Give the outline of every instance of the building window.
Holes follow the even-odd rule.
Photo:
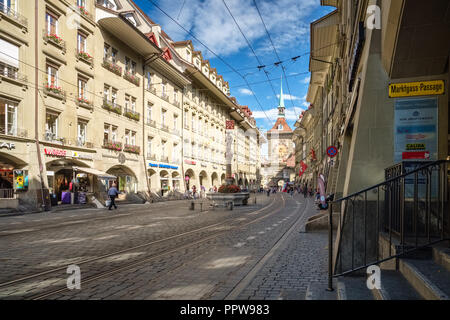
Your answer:
[[[77,35],[77,49],[79,53],[82,52],[87,52],[87,40],[86,35],[83,34],[79,32]]]
[[[147,144],[147,154],[150,155],[152,154],[152,149],[153,137],[149,136],[148,135]]]
[[[164,126],[166,123],[166,115],[167,111],[163,109],[162,108],[161,117],[161,124]]]
[[[118,127],[114,126],[112,126],[111,133],[111,139],[113,142],[117,141],[117,135]]]
[[[17,135],[17,105],[13,103],[5,101],[0,100],[0,134]]]
[[[87,122],[79,120],[78,123],[77,127],[78,133],[78,137],[77,141],[79,146],[84,146],[86,142],[87,130]]]
[[[58,119],[59,115],[55,113],[53,113],[47,112],[46,117],[46,128],[45,126],[47,140],[51,140],[55,139],[58,135]]]
[[[111,137],[110,132],[110,127],[112,127],[108,124],[105,124],[104,127],[104,141],[109,141]]]
[[[172,161],[178,161],[178,152],[179,154],[178,148],[178,144],[176,143],[173,144],[172,155]]]
[[[112,91],[111,96],[111,101],[114,106],[116,105],[117,101],[117,90],[116,88],[112,88],[111,93]]]
[[[152,105],[149,101],[147,104],[147,117],[148,121],[152,120]]]
[[[178,102],[178,90],[174,90],[174,102]]]
[[[126,129],[125,132],[125,144],[130,144],[130,130]]]
[[[136,71],[137,65],[135,61],[132,61],[131,64],[131,72],[134,76],[136,73]]]
[[[136,132],[132,131],[131,130],[131,135],[130,144],[134,146],[136,145]]]
[[[163,140],[161,142],[161,153],[163,158],[166,157],[166,142],[167,141]]]
[[[130,58],[126,57],[125,57],[125,71],[128,72],[130,71],[130,67],[131,63]]]
[[[48,11],[46,13],[46,29],[47,35],[58,35],[58,17],[52,13]]]
[[[178,124],[178,115],[174,114],[173,123],[173,127],[176,131],[177,130]]]
[[[283,125],[281,124],[278,125],[278,130],[283,130]]]
[[[109,55],[110,47],[109,45],[105,43],[104,46],[104,58],[105,60],[109,59],[110,53]]]
[[[131,100],[131,109],[134,113],[136,110],[136,98],[132,97]]]
[[[112,48],[111,55],[111,61],[114,63],[118,62],[117,61],[118,54],[118,50],[114,48]]]
[[[166,85],[165,83],[161,83],[161,95],[164,96],[166,95]]]
[[[150,90],[151,88],[151,74],[148,70],[146,74],[147,82],[147,89]]]
[[[103,96],[104,100],[109,100],[110,98],[110,92],[111,94],[110,88],[111,90],[110,86],[106,85],[104,85],[104,93],[103,93],[104,95]]]
[[[125,110],[129,110],[130,106],[130,97],[129,95],[125,95]]]
[[[49,64],[47,64],[47,79],[48,85],[54,86],[58,86],[58,69],[56,66]]]
[[[77,5],[78,7],[82,7],[86,8],[86,0],[77,0]]]
[[[1,50],[0,55],[0,74],[6,76],[10,78],[17,78],[17,73],[19,66],[19,47],[7,41],[0,39],[0,46]]]
[[[83,78],[78,78],[78,98],[82,99],[86,99],[87,85],[87,80]]]

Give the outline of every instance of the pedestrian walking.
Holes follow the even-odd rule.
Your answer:
[[[115,184],[113,184],[108,191],[108,195],[110,199],[110,202],[108,210],[112,210],[112,206],[114,206],[116,210],[117,209],[117,205],[115,203],[115,199],[118,195],[119,193]]]
[[[307,185],[305,184],[304,188],[303,186],[303,190],[304,198],[308,197],[307,196],[308,190],[307,188]]]

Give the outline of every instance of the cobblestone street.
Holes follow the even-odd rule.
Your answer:
[[[237,207],[233,210],[203,208],[202,213],[197,205],[194,211],[188,209],[189,201],[179,201],[140,205],[124,205],[115,211],[97,209],[0,217],[0,298],[5,299],[304,299],[306,288],[310,282],[326,280],[326,234],[317,233],[307,234],[303,232],[305,221],[317,211],[312,207],[313,201],[298,195],[277,194],[270,197],[258,194],[256,204],[252,197],[246,207]],[[67,267],[72,264],[79,265],[81,272],[81,290],[68,290],[66,284],[68,276]]]

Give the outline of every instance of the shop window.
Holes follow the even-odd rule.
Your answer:
[[[0,101],[0,134],[17,135],[17,104],[11,102],[5,101]]]

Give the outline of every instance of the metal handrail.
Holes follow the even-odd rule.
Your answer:
[[[0,3],[0,13],[4,14],[9,17],[11,17],[13,18],[21,24],[26,27],[28,27],[28,22],[27,18],[19,13],[8,6],[2,3]]]
[[[448,212],[448,166],[449,160],[439,160],[424,165],[405,173],[399,174],[373,186],[364,189],[337,200],[329,202],[329,257],[328,290],[333,290],[332,278],[347,275],[363,269],[369,266],[391,260],[439,242],[450,240],[450,215],[445,216],[443,212]],[[333,253],[333,210],[337,205],[341,205],[339,212],[339,229],[340,233],[336,243],[337,251]],[[379,245],[380,235],[388,231],[389,241],[389,253],[381,258]],[[397,253],[392,252],[393,237],[398,237]],[[368,198],[368,191],[376,191],[376,200]],[[375,209],[375,207],[369,205],[376,203],[376,214],[371,215],[370,208]],[[360,203],[364,205],[355,214],[355,206]],[[380,191],[384,191],[385,198],[380,200]],[[380,206],[380,202],[384,202],[384,212],[380,212],[383,206]],[[425,185],[419,193],[419,184]],[[342,259],[345,259],[346,266],[343,267]],[[425,202],[425,206],[420,207],[421,202]],[[355,248],[355,238],[359,248]],[[359,224],[356,230],[356,219]],[[380,216],[384,218],[380,224]]]

